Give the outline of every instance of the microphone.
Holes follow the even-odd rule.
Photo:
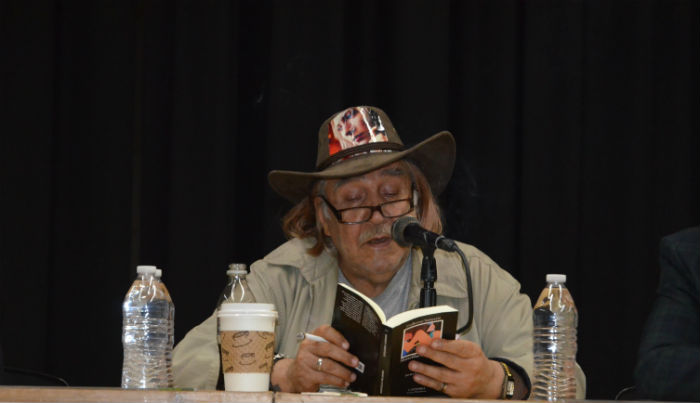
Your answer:
[[[432,247],[442,249],[448,251],[457,251],[458,247],[454,241],[436,233],[430,231],[420,226],[419,222],[416,218],[409,216],[405,216],[398,219],[393,223],[391,232],[393,240],[397,242],[400,246],[408,246],[415,245],[421,247]]]

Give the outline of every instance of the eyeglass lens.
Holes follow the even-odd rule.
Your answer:
[[[406,214],[411,211],[411,205],[410,200],[404,199],[385,203],[374,207],[362,207],[346,209],[341,212],[341,218],[344,223],[358,223],[368,221],[375,210],[379,210],[383,217],[388,218],[398,217]]]

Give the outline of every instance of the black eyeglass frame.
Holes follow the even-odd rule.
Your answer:
[[[332,212],[333,212],[339,223],[351,225],[360,224],[367,222],[371,219],[375,211],[379,211],[383,218],[396,218],[404,216],[413,211],[415,207],[414,204],[413,197],[388,201],[374,206],[360,206],[341,209],[337,209],[322,195],[316,195],[320,198],[327,204]],[[347,222],[342,219],[342,212],[355,209],[370,209],[370,213],[367,219],[363,221],[351,222]],[[404,214],[393,216],[387,216],[382,209],[386,204],[408,201],[410,208]]]

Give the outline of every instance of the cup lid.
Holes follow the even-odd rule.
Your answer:
[[[217,315],[220,316],[255,315],[269,316],[273,316],[277,317],[278,315],[274,304],[264,303],[222,303],[220,307]]]

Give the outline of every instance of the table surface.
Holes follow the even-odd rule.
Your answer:
[[[0,386],[0,402],[116,402],[163,403],[167,402],[186,403],[203,403],[207,402],[220,403],[236,402],[275,403],[315,403],[332,402],[395,403],[419,402],[424,403],[444,403],[448,400],[443,397],[427,397],[423,398],[409,397],[385,397],[373,396],[367,397],[345,396],[333,396],[317,394],[299,394],[276,392],[229,392],[209,390],[193,391],[171,390],[125,390],[120,388],[72,387],[38,387],[16,386]],[[449,403],[466,402],[494,402],[489,400],[449,399]],[[595,403],[605,403],[599,400]]]
[[[215,403],[236,402],[264,403],[273,402],[274,392],[228,392],[211,390],[199,391],[157,390],[127,390],[119,388],[106,388],[56,387],[24,387],[0,386],[0,402],[130,402],[163,403],[167,402],[188,403],[200,403],[211,402]]]

